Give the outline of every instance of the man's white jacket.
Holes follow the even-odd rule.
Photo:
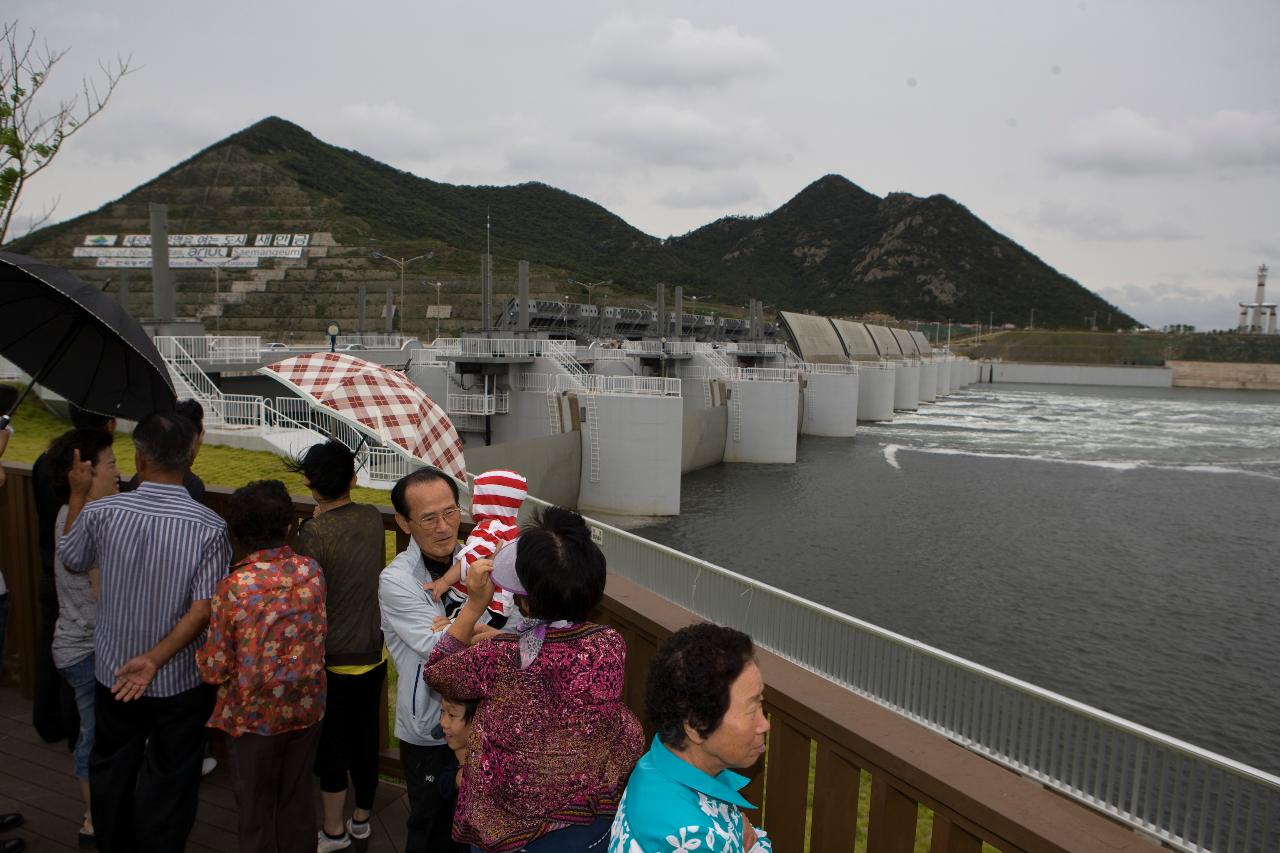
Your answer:
[[[419,746],[441,745],[443,740],[432,736],[431,732],[440,721],[440,696],[428,687],[423,677],[423,670],[436,642],[445,632],[433,632],[432,627],[436,618],[445,615],[443,608],[422,586],[432,580],[425,567],[419,546],[411,538],[409,544],[381,573],[379,580],[379,598],[382,628],[388,651],[397,671],[396,711],[394,733],[401,740]]]

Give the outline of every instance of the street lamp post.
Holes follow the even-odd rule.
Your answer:
[[[207,258],[198,255],[194,255],[197,261],[213,268],[215,272],[215,294],[214,305],[218,309],[215,315],[215,335],[220,335],[220,321],[221,309],[218,305],[218,296],[220,292],[220,269],[232,261],[231,257],[220,259],[216,262]]]
[[[371,254],[375,260],[386,260],[396,264],[400,271],[400,338],[404,338],[404,317],[406,312],[405,295],[405,269],[409,263],[419,260],[430,260],[434,253],[429,251],[424,254],[410,258],[396,258],[388,256],[378,250],[374,250]]]
[[[568,283],[577,285],[587,290],[588,294],[588,305],[592,305],[592,298],[594,289],[599,286],[606,286],[611,284],[613,280],[606,280],[590,283],[582,282],[572,279],[568,279]]]
[[[434,283],[437,290],[436,315],[437,322],[436,327],[436,338],[439,339],[440,335],[440,324],[441,318],[440,313],[442,281],[438,281]]]

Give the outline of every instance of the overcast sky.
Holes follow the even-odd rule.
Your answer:
[[[58,198],[57,220],[97,208],[213,142],[271,114],[290,119],[327,140],[436,181],[493,184],[540,180],[593,200],[658,237],[683,233],[724,215],[767,213],[825,173],[839,173],[873,193],[947,194],[1055,267],[1153,326],[1182,321],[1203,328],[1235,327],[1238,301],[1252,299],[1257,264],[1276,267],[1270,299],[1280,298],[1280,3],[1275,0],[1008,0],[837,2],[715,0],[629,4],[607,0],[465,3],[220,2],[216,4],[44,2],[9,1],[5,12],[55,46],[72,48],[49,88],[72,85],[100,59],[128,53],[142,68],[123,82],[107,112],[70,141],[55,166],[30,184],[23,209],[28,218]]]

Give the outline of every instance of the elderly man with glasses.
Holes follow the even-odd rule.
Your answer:
[[[395,732],[399,742],[409,804],[406,853],[451,850],[452,807],[435,782],[454,756],[442,737],[433,733],[440,721],[440,697],[426,685],[421,672],[445,627],[437,632],[435,620],[445,615],[442,605],[432,597],[428,587],[450,569],[459,546],[457,537],[461,518],[458,483],[439,470],[424,467],[402,478],[391,491],[398,526],[412,538],[408,546],[382,572],[379,579],[379,599],[383,634],[398,675]]]

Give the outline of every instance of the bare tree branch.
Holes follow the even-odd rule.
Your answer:
[[[51,164],[67,140],[105,109],[121,80],[134,70],[132,56],[117,56],[114,62],[98,61],[100,76],[82,76],[78,94],[61,100],[54,108],[45,110],[36,102],[54,69],[69,49],[53,50],[46,44],[38,46],[34,29],[26,38],[22,36],[18,22],[4,23],[0,38],[0,245],[4,245],[23,192],[29,180]],[[35,222],[34,228],[49,220],[53,211],[50,207]]]

